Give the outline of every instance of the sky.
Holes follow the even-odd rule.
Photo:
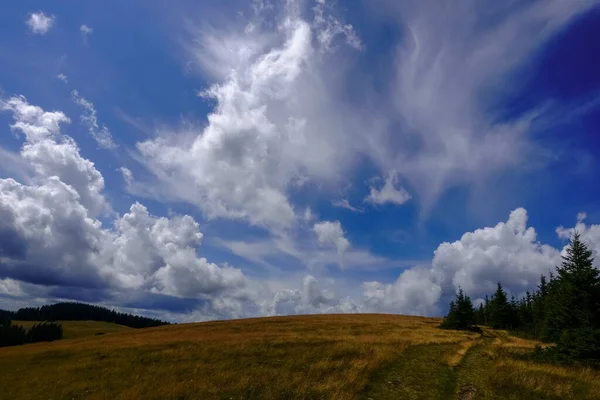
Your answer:
[[[500,281],[512,295],[521,296],[557,265],[572,233],[578,231],[600,261],[600,45],[600,0],[425,1],[357,0],[152,1],[24,1],[3,3],[0,18],[0,308],[14,309],[57,301],[82,301],[179,322],[291,314],[364,312],[441,316],[460,287],[477,303]]]

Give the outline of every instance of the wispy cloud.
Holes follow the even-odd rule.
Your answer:
[[[124,180],[127,185],[131,185],[133,182],[133,174],[131,170],[125,167],[120,167],[119,169],[122,175]]]
[[[88,37],[93,34],[94,30],[90,27],[84,24],[80,26],[80,31],[84,45],[88,46]]]
[[[347,209],[353,212],[357,212],[360,213],[364,212],[364,210],[360,208],[355,207],[351,205],[348,199],[342,198],[344,199],[334,200],[331,202],[334,207]]]
[[[417,191],[422,206],[426,209],[432,206],[447,188],[459,185],[473,185],[500,171],[536,162],[535,143],[529,134],[544,105],[536,105],[522,113],[506,116],[506,109],[496,107],[509,94],[523,86],[527,70],[543,45],[569,25],[575,18],[599,2],[595,0],[568,2],[560,0],[536,1],[514,1],[509,4],[487,1],[457,0],[451,5],[434,7],[427,1],[381,1],[387,19],[395,17],[404,33],[403,38],[397,49],[390,91],[390,108],[383,113],[391,129],[371,133],[374,137],[369,141],[373,158],[384,172],[395,170]]]
[[[73,90],[72,95],[73,101],[80,106],[83,111],[81,116],[81,120],[88,128],[90,134],[95,140],[101,148],[110,149],[117,147],[108,128],[103,125],[100,129],[98,122],[95,108],[93,104],[81,96],[77,90]]]

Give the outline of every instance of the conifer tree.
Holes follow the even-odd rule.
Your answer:
[[[579,234],[575,233],[566,249],[561,266],[557,267],[557,277],[550,282],[547,295],[546,313],[543,328],[543,339],[557,343],[556,350],[569,358],[600,358],[600,271],[593,266],[592,250],[582,241]]]
[[[460,287],[456,298],[456,302],[452,301],[450,303],[450,307],[448,315],[444,320],[441,326],[442,328],[464,330],[472,329],[476,323],[476,314],[471,299],[465,295],[463,290]]]
[[[504,290],[500,282],[498,282],[496,291],[492,296],[489,307],[490,307],[490,319],[489,323],[492,328],[497,329],[506,329],[511,328],[511,308],[507,298],[507,294]]]

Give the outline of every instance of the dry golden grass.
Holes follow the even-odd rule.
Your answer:
[[[103,336],[0,349],[0,385],[6,398],[16,399],[27,398],[77,398],[95,399],[111,397],[122,399],[153,398],[196,398],[200,399],[223,398],[312,398],[349,399],[356,397],[363,389],[373,371],[396,358],[408,345],[461,342],[473,334],[438,330],[438,319],[384,315],[327,315],[315,316],[281,317],[179,325],[131,331]]]
[[[178,325],[113,333],[106,335],[0,349],[0,399],[333,399],[377,398],[404,399],[455,398],[462,388],[473,386],[475,399],[560,399],[598,399],[600,375],[597,371],[538,364],[519,360],[511,355],[533,348],[536,342],[515,338],[504,332],[486,331],[484,337],[474,333],[438,329],[439,319],[373,314],[367,315],[328,315],[266,318]]]

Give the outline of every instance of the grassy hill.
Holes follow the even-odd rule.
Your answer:
[[[485,331],[485,335],[436,329],[439,319],[385,315],[322,315],[314,316],[280,317],[175,325],[119,332],[107,335],[5,348],[0,348],[0,399],[103,399],[107,398],[130,399],[374,399],[600,399],[600,371],[545,365],[520,360],[514,356],[530,349],[537,343],[516,338],[499,331]]]
[[[134,328],[131,328],[113,323],[97,321],[55,321],[63,326],[63,339],[73,339],[100,335],[117,332],[127,331]],[[38,323],[38,321],[12,321],[12,325],[20,325],[29,330],[33,325]]]

